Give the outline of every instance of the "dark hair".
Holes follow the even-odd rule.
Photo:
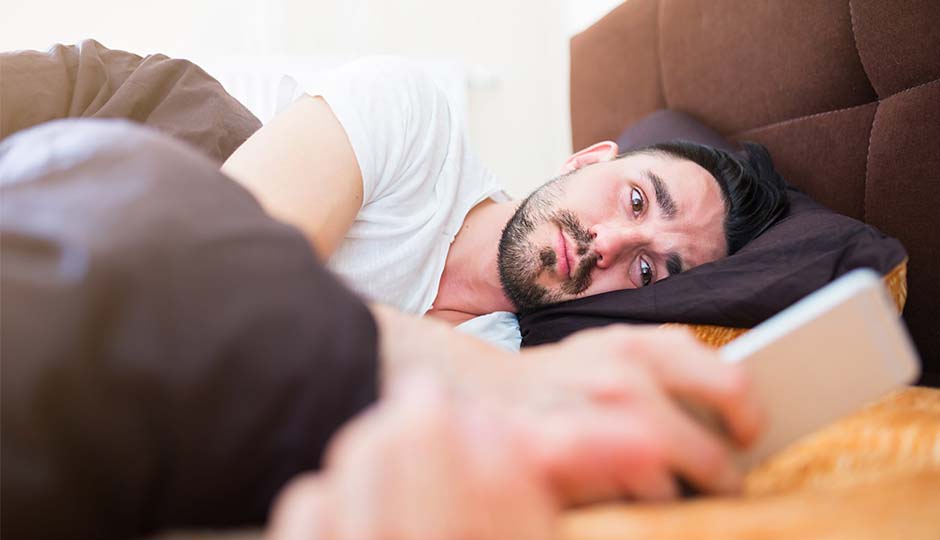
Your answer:
[[[629,151],[623,155],[642,153],[660,153],[694,162],[710,173],[719,185],[726,208],[724,227],[729,256],[736,252],[767,229],[787,212],[789,204],[786,192],[786,184],[775,169],[770,154],[764,146],[754,143],[743,143],[743,153],[742,157],[714,147],[685,141],[671,141]]]

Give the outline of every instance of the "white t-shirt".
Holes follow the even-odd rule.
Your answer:
[[[363,204],[347,235],[327,264],[347,285],[366,298],[421,316],[432,308],[449,248],[470,209],[487,197],[500,201],[509,199],[470,148],[463,120],[445,93],[421,67],[405,59],[390,57],[370,57],[350,63],[307,80],[287,76],[281,85],[282,106],[303,94],[323,97],[343,127],[351,143],[362,174]],[[510,318],[499,316],[486,318],[503,328]],[[494,331],[483,327],[478,320],[472,333],[483,335]]]

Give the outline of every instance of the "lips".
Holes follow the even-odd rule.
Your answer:
[[[560,227],[556,249],[557,261],[557,274],[564,279],[570,278],[571,274],[571,266],[572,260],[569,256],[568,248],[568,244],[562,229]]]

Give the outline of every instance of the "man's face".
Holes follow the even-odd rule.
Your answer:
[[[591,164],[543,185],[524,200],[504,229],[499,248],[499,271],[504,290],[519,311],[528,311],[544,305],[614,290],[642,287],[689,268],[715,260],[725,255],[727,251],[723,228],[725,209],[719,186],[707,171],[693,162],[657,153],[643,153]]]

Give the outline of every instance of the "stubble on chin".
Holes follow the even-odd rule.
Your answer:
[[[564,177],[559,177],[531,195],[520,207],[505,228],[500,242],[499,259],[500,278],[504,291],[520,313],[533,310],[563,300],[567,297],[581,295],[591,284],[593,270],[598,257],[590,248],[593,239],[573,212],[557,208],[562,196]],[[554,246],[539,246],[532,242],[531,237],[539,227],[548,224],[561,228],[575,243],[575,251],[581,259],[569,278],[563,280],[560,284],[550,287],[537,283],[543,272],[553,273],[557,262],[557,255]]]
[[[553,268],[557,261],[557,257],[555,251],[551,247],[547,246],[540,249],[539,255],[541,266],[540,270],[548,269]]]
[[[543,223],[550,223],[562,228],[576,242],[575,251],[581,258],[570,276],[554,287],[543,285],[538,282],[543,273],[553,273],[558,261],[558,257],[553,246],[536,246],[529,237],[538,224],[534,223],[525,238],[514,237],[512,244],[506,251],[506,258],[513,263],[504,265],[502,278],[509,277],[509,283],[503,281],[504,289],[511,292],[510,298],[520,312],[529,311],[579,295],[589,288],[592,282],[592,275],[599,255],[590,250],[590,236],[570,212],[562,211],[544,219]]]
[[[596,252],[592,252],[585,256],[579,261],[578,266],[572,277],[562,283],[561,289],[565,294],[575,296],[580,295],[589,288],[592,283],[592,276],[593,270],[598,260],[598,256]]]

